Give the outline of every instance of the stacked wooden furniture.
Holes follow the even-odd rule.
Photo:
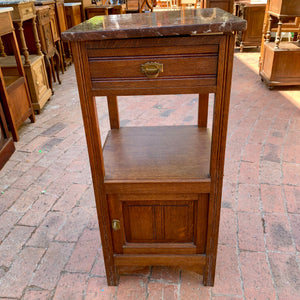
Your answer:
[[[237,42],[240,47],[240,51],[243,52],[244,47],[253,46],[257,47],[261,45],[261,38],[263,29],[263,25],[265,13],[266,5],[265,3],[254,3],[250,0],[239,0],[235,2],[235,15],[247,20],[247,28],[245,31],[237,33]]]
[[[200,7],[203,8],[213,8],[215,7],[220,8],[228,12],[233,13],[234,1],[235,0],[201,0]]]
[[[1,94],[0,103],[0,171],[4,165],[9,159],[15,150],[14,142],[10,136],[6,119],[4,113],[2,105],[2,96]],[[0,36],[4,35],[10,32],[12,27],[11,22],[10,11],[14,10],[11,8],[0,8]],[[1,85],[2,89],[5,83],[3,75],[0,68],[0,75]]]
[[[30,96],[24,71],[15,34],[10,12],[4,10],[4,12],[0,14],[0,32],[1,38],[6,38],[6,41],[13,50],[16,67],[11,69],[0,68],[0,87],[1,105],[3,106],[4,112],[6,118],[13,137],[15,141],[19,141],[18,129],[29,116],[31,122],[35,122],[35,118],[31,103]],[[4,142],[9,142],[8,140],[7,131],[4,122],[1,127],[3,131],[1,134],[4,138]],[[7,150],[9,154],[12,146],[10,144],[10,150]],[[1,115],[1,121],[3,123],[2,113]]]
[[[216,261],[226,138],[234,47],[234,31],[246,29],[246,21],[217,8],[190,10],[160,11],[149,14],[133,14],[126,18],[121,15],[106,16],[85,22],[63,33],[63,39],[71,42],[89,154],[108,284],[117,285],[119,273],[125,266],[146,266],[162,265],[189,268],[204,275],[204,285],[213,285]],[[120,127],[117,100],[117,95],[154,95],[183,93],[199,94],[198,124],[193,126]],[[107,96],[111,129],[102,148],[95,96]],[[207,96],[210,92],[215,94],[212,134],[207,127],[208,101]]]
[[[261,61],[260,76],[270,89],[275,86],[296,85],[300,85],[300,26],[292,30],[297,34],[298,32],[298,41],[287,41],[281,42],[282,27],[285,22],[286,27],[290,26],[286,23],[290,19],[295,20],[296,17],[300,17],[300,2],[297,0],[269,0],[267,5],[268,9],[267,13],[269,17],[264,45],[261,51]],[[276,26],[277,30],[275,42],[270,42],[271,35],[271,31],[274,26]]]
[[[0,2],[0,7],[13,7],[12,16],[13,23],[16,31],[18,43],[23,55],[23,62],[30,93],[33,109],[38,113],[49,99],[52,93],[49,87],[48,79],[46,71],[44,59],[40,44],[36,26],[36,17],[34,3],[35,2],[20,0],[12,1],[4,1]],[[14,68],[16,70],[15,57],[10,55],[14,52],[9,43],[4,36],[3,43],[5,47],[5,52],[2,51],[1,55],[0,64],[3,69],[9,69],[13,72]]]

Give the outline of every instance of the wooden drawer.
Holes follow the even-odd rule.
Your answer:
[[[26,3],[26,5],[24,5],[20,6],[20,8],[19,12],[22,19],[32,18],[32,17],[34,14],[34,3],[32,2],[30,3]]]
[[[162,90],[177,89],[184,89],[195,93],[199,92],[199,87],[215,87],[217,80],[218,56],[219,46],[217,38],[215,44],[205,44],[205,39],[199,37],[192,45],[187,38],[169,38],[138,40],[115,41],[95,42],[90,42],[87,46],[87,52],[92,84],[92,89],[105,95],[109,92],[112,94],[123,95],[144,93],[159,94]],[[113,55],[111,49],[114,45]]]
[[[13,21],[17,21],[20,20],[24,21],[33,18],[35,15],[35,9],[34,2],[25,2],[21,3],[18,3],[9,5],[7,6],[11,6],[15,9],[12,12],[12,17]]]

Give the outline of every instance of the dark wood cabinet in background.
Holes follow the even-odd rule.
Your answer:
[[[67,24],[67,27],[70,28],[79,24],[82,22],[81,7],[81,3],[79,2],[76,2],[72,3],[66,3],[64,4],[65,8]]]
[[[80,22],[86,20],[86,16],[85,12],[86,8],[92,5],[92,0],[64,0],[64,3],[68,5],[67,6],[75,5],[76,2],[79,6],[78,7],[80,11],[81,19],[80,17]]]

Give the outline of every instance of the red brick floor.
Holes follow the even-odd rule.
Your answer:
[[[268,90],[257,75],[258,53],[247,52],[235,54],[222,206],[218,254],[215,287],[203,287],[202,276],[175,268],[143,268],[139,273],[121,276],[119,287],[107,287],[106,282],[87,153],[73,66],[62,77],[62,86],[55,85],[55,94],[37,118],[35,125],[28,122],[20,129],[20,140],[16,145],[17,149],[10,160],[0,172],[0,299],[39,299],[154,299],[204,299],[281,299],[285,300],[300,299],[300,99],[300,89]],[[197,95],[176,95],[161,97],[151,96],[119,99],[121,124],[125,126],[140,125],[195,124],[197,113]],[[108,119],[105,99],[99,97],[98,106],[103,141],[108,129]]]

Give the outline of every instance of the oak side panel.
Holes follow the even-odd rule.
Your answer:
[[[104,169],[101,141],[95,99],[91,94],[91,85],[89,73],[85,43],[71,43],[77,80],[83,118],[88,149],[91,169],[94,189],[97,212],[100,231],[104,258],[108,285],[117,285],[118,279],[118,275],[114,263],[112,239],[110,228],[108,205],[105,193],[103,182],[105,174]]]
[[[214,102],[214,116],[212,138],[211,164],[210,168],[211,174],[211,186],[208,221],[208,232],[206,252],[207,254],[207,262],[204,277],[204,284],[211,286],[214,284],[216,261],[217,253],[218,237],[220,214],[223,177],[225,154],[226,139],[229,108],[231,85],[234,45],[234,37],[231,33],[223,36],[223,40],[220,44],[218,80],[218,87]]]

